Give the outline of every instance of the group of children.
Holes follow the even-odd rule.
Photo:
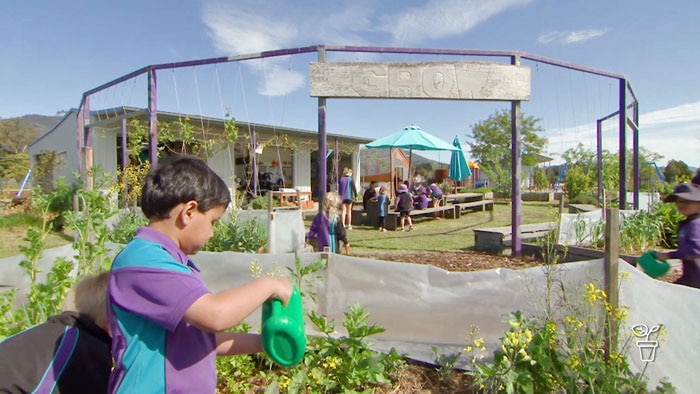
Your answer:
[[[0,392],[123,393],[215,393],[217,382],[215,358],[219,355],[248,354],[263,351],[260,335],[251,333],[235,333],[227,331],[240,323],[268,299],[277,298],[286,306],[292,293],[292,285],[288,278],[272,277],[259,278],[241,286],[214,293],[207,288],[196,265],[189,259],[213,236],[213,226],[226,210],[231,198],[225,182],[200,159],[184,156],[157,165],[148,175],[141,196],[141,209],[149,220],[148,226],[138,229],[133,240],[116,256],[109,272],[86,278],[77,285],[65,305],[65,312],[43,323],[0,342]],[[683,275],[676,283],[700,288],[700,185],[679,184],[665,201],[675,203],[686,218],[680,225],[678,250],[656,254],[659,259],[675,258],[683,260]],[[333,245],[334,238],[344,238],[347,254],[349,250],[344,224],[337,219],[344,199],[337,193],[328,192],[322,203],[322,210],[314,220],[308,237]],[[413,209],[408,188],[403,186],[396,205],[401,213]],[[388,208],[387,189],[380,187],[376,196],[367,199]],[[325,237],[327,229],[334,229]]]

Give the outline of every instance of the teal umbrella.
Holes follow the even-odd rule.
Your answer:
[[[443,150],[456,151],[458,148],[424,131],[419,126],[411,125],[404,128],[400,131],[378,139],[370,143],[366,144],[366,148],[396,148],[422,150]]]
[[[468,177],[472,174],[465,157],[461,145],[457,136],[456,135],[453,141],[453,146],[458,149],[452,152],[449,169],[448,177],[452,180],[458,182],[462,181]]]
[[[411,125],[404,128],[400,131],[378,139],[370,143],[366,144],[366,148],[396,148],[409,149],[409,164],[408,173],[411,174],[411,170],[412,150],[421,150],[425,151],[440,150],[456,151],[458,148],[424,131],[419,126]]]

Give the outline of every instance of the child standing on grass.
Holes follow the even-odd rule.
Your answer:
[[[376,200],[378,217],[379,231],[386,232],[385,219],[387,215],[389,206],[389,199],[386,187],[381,186],[377,195]]]
[[[323,251],[325,247],[329,247],[332,253],[338,253],[339,249],[339,241],[343,242],[346,254],[350,255],[350,245],[348,241],[346,231],[340,220],[338,212],[342,200],[337,192],[327,192],[325,195],[321,205],[321,210],[313,219],[306,237],[306,242],[309,243],[315,239],[315,249],[318,251]]]
[[[339,181],[338,188],[338,192],[342,199],[341,224],[347,229],[352,230],[352,217],[353,203],[357,195],[357,191],[352,177],[353,171],[349,168],[344,168],[343,175]]]
[[[409,225],[409,231],[413,230],[412,221],[410,214],[413,208],[413,198],[405,184],[402,184],[398,190],[398,195],[396,198],[396,209],[400,214],[400,219],[401,231],[405,231],[405,225],[407,221]]]
[[[149,172],[142,190],[141,209],[149,221],[148,225],[137,230],[135,237],[115,258],[112,265],[108,290],[107,311],[112,338],[112,352],[114,367],[109,380],[109,391],[115,393],[155,392],[215,393],[217,383],[215,356],[222,355],[255,353],[263,351],[259,334],[225,332],[240,323],[268,299],[278,297],[285,305],[291,296],[292,288],[289,279],[268,277],[259,278],[239,287],[213,293],[208,290],[196,265],[187,257],[197,252],[212,236],[214,224],[221,218],[230,202],[230,193],[226,183],[199,158],[182,156],[159,165]]]
[[[675,202],[679,212],[687,218],[679,223],[678,236],[678,249],[670,252],[657,252],[656,259],[663,261],[669,259],[682,259],[683,273],[681,277],[674,282],[676,283],[692,287],[700,288],[700,186],[689,183],[682,183],[675,187],[673,193],[665,198],[663,202]]]

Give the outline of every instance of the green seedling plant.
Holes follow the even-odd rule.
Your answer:
[[[46,238],[52,227],[51,221],[53,217],[50,213],[51,199],[49,195],[44,194],[37,190],[32,199],[33,207],[41,213],[41,227],[29,227],[23,240],[28,244],[20,246],[20,250],[25,257],[18,263],[23,272],[29,279],[29,287],[26,294],[20,294],[17,288],[4,292],[0,296],[0,339],[13,335],[27,328],[43,322],[50,316],[59,312],[64,298],[73,282],[70,274],[73,268],[73,263],[63,258],[56,259],[43,282],[39,280],[40,271],[38,263],[42,256],[46,245]],[[26,299],[18,309],[13,308],[19,295]]]
[[[66,213],[66,226],[75,233],[73,247],[76,252],[74,257],[78,264],[77,276],[81,277],[85,275],[97,273],[101,270],[108,269],[111,262],[111,254],[105,243],[110,236],[105,222],[117,213],[116,208],[110,200],[110,195],[105,191],[109,189],[106,185],[111,181],[111,177],[104,173],[97,166],[89,170],[89,175],[95,178],[95,187],[91,189],[79,187],[76,193],[78,211],[70,211]]]
[[[293,368],[278,379],[279,387],[289,393],[302,391],[311,393],[326,392],[370,392],[373,387],[390,384],[394,374],[405,368],[405,355],[398,354],[393,348],[388,354],[375,352],[369,349],[366,338],[385,331],[382,327],[369,323],[370,315],[355,303],[345,315],[343,325],[349,335],[335,339],[331,335],[335,330],[335,324],[324,317],[313,312],[308,314],[309,318],[324,336],[309,338],[306,355],[301,364]]]
[[[382,327],[369,323],[370,314],[366,312],[356,303],[344,316],[343,325],[347,331],[347,336],[334,339],[335,323],[312,311],[306,315],[322,335],[318,337],[309,337],[306,354],[302,362],[292,368],[279,368],[266,356],[235,356],[226,361],[218,361],[219,389],[221,393],[240,393],[247,392],[248,383],[241,384],[242,381],[255,380],[266,382],[269,393],[317,393],[321,392],[336,393],[371,392],[373,387],[390,384],[394,375],[406,366],[405,355],[400,355],[393,349],[388,354],[373,352],[366,341],[368,337],[386,331]],[[296,255],[294,268],[288,268],[291,280],[299,289],[305,299],[316,295],[310,288],[322,277],[316,274],[327,266],[324,258],[304,266]],[[254,277],[276,275],[280,268],[273,266],[269,272],[265,272],[256,261],[251,261],[250,270]],[[245,326],[246,333],[250,326]]]
[[[435,356],[435,365],[437,365],[436,371],[438,376],[439,381],[452,390],[455,388],[454,385],[453,375],[455,374],[456,364],[460,359],[462,353],[460,352],[445,355],[441,355],[437,347],[433,346],[432,350]]]

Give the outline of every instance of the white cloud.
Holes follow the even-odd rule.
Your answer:
[[[554,31],[542,33],[538,38],[539,42],[544,44],[555,43],[559,43],[567,45],[574,43],[582,42],[602,36],[607,33],[610,29],[584,29],[586,30],[570,31]]]
[[[278,1],[239,1],[229,4],[214,0],[205,2],[201,19],[207,27],[214,47],[223,54],[228,55],[248,54],[277,49],[326,43],[331,39],[333,44],[367,45],[366,40],[359,34],[372,29],[372,9],[364,6],[362,1],[356,1],[342,7],[332,4],[324,8],[309,9],[296,6],[293,2]],[[267,58],[263,61],[246,61],[245,65],[255,71],[260,79],[258,92],[263,95],[279,96],[291,93],[305,86],[306,74],[286,69],[284,65],[289,59],[285,57]]]
[[[674,159],[683,161],[691,167],[697,167],[700,163],[700,101],[656,111],[641,114],[639,122],[640,132],[639,131],[640,146],[651,152],[657,153],[663,156],[658,164],[665,165],[668,160]],[[547,133],[549,142],[547,151],[557,157],[567,149],[575,147],[580,141],[586,149],[595,150],[596,138],[596,131],[595,122],[563,129],[554,129]],[[616,153],[619,149],[617,118],[613,118],[603,123],[603,149]],[[626,145],[628,150],[632,148],[632,134],[628,128]]]
[[[406,45],[415,44],[430,39],[436,39],[461,34],[473,28],[488,19],[508,9],[530,3],[533,0],[433,0],[420,7],[412,7],[395,15],[383,16],[381,24],[383,30],[391,34],[396,45]]]

